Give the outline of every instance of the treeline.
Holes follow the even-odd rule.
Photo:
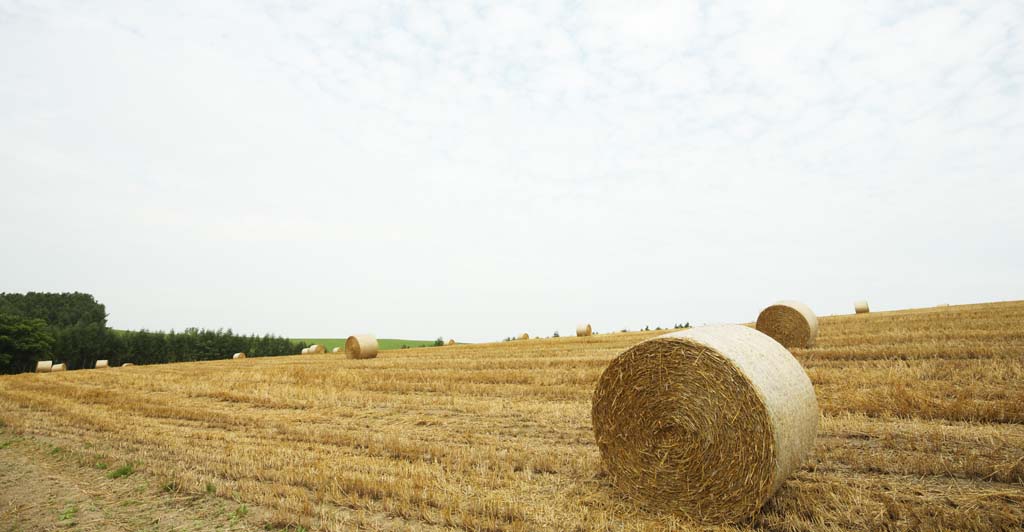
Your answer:
[[[217,359],[241,351],[250,356],[264,356],[294,354],[301,350],[300,344],[275,336],[239,336],[229,330],[208,330],[192,328],[179,332],[115,331],[106,326],[106,308],[89,294],[79,293],[0,293],[0,373],[16,373],[34,370],[36,360],[52,360],[66,363],[69,369],[91,368],[97,359],[108,359],[113,366],[128,362],[138,364]]]

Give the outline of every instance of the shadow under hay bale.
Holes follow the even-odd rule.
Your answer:
[[[818,406],[810,380],[798,362],[782,345],[756,330],[740,325],[719,325],[671,333],[635,345],[614,359],[599,379],[592,401],[592,419],[596,440],[611,481],[619,491],[648,509],[671,512],[707,524],[736,522],[753,516],[812,451],[819,417]]]

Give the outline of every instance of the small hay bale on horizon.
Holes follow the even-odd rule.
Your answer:
[[[576,336],[581,337],[592,336],[592,328],[590,324],[583,324],[577,325],[576,330]]]
[[[854,305],[856,314],[860,314],[869,313],[870,311],[868,303],[866,300],[855,301]]]
[[[345,352],[348,358],[353,359],[371,359],[377,356],[379,347],[377,339],[372,335],[364,334],[350,336],[346,339],[345,348]]]
[[[331,352],[335,354],[343,353],[344,350],[343,347],[339,346],[334,348],[333,348]]]
[[[456,345],[456,343],[454,339],[449,339],[447,343],[448,346],[452,346]]]
[[[309,347],[309,354],[323,354],[327,352],[324,346],[319,344],[314,344]]]
[[[232,359],[244,359],[246,358],[246,354],[242,352],[239,352],[232,355]]]
[[[134,366],[134,364],[129,362],[125,362],[127,363],[123,363],[120,367],[130,367]]]
[[[530,335],[527,333],[523,333],[519,336],[519,340],[526,340],[530,339]]]
[[[97,369],[109,368],[109,361],[107,360],[97,360],[95,364],[94,368]]]
[[[53,364],[52,360],[47,361],[37,361],[35,372],[38,373],[47,373],[51,371]]]
[[[715,325],[674,332],[632,346],[613,360],[600,377],[592,398],[592,422],[597,444],[611,484],[628,498],[653,511],[673,513],[704,524],[720,524],[744,521],[754,515],[813,451],[819,417],[817,401],[808,375],[789,351],[767,335],[742,325]]]
[[[50,372],[66,371],[68,369],[67,368],[65,363],[61,363],[59,364],[55,364],[51,366]]]
[[[818,321],[816,316],[809,307],[798,301],[787,300],[778,302],[762,310],[757,319],[755,328],[759,331],[766,334],[787,348],[805,348],[813,346],[818,330]]]

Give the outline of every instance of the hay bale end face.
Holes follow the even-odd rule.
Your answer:
[[[869,313],[870,312],[867,300],[860,300],[855,302],[855,314]]]
[[[59,364],[55,364],[51,366],[51,372],[66,371],[66,365],[65,363],[61,363]]]
[[[233,354],[232,359],[244,359],[246,358],[246,354],[242,352],[238,352],[238,353]]]
[[[449,339],[447,343],[448,346],[452,346],[456,345],[456,343],[454,339]]]
[[[53,361],[37,361],[35,372],[38,373],[46,373],[51,371],[53,365]]]
[[[95,368],[97,369],[108,368],[109,364],[108,360],[97,360],[95,364]]]
[[[580,337],[591,336],[592,332],[592,328],[590,324],[581,324],[576,326],[576,336]]]
[[[347,338],[345,345],[345,352],[348,358],[355,359],[365,359],[376,358],[378,351],[378,344],[377,339],[372,335],[364,334],[362,335],[354,335]]]
[[[736,522],[753,516],[813,449],[820,414],[809,377],[791,353],[768,336],[743,325],[722,325],[696,328],[668,334],[637,344],[614,359],[599,379],[592,401],[592,420],[598,447],[613,484],[620,492],[649,509],[670,512],[707,524]]]
[[[781,301],[764,309],[757,318],[756,329],[766,334],[787,348],[804,348],[813,346],[818,330],[818,322],[816,316],[809,307],[797,301]]]
[[[528,333],[524,333],[518,337],[521,340],[528,340],[530,337]]]

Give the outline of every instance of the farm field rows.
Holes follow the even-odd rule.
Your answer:
[[[369,360],[349,360],[334,354],[259,358],[0,377],[0,417],[7,437],[31,438],[80,455],[99,454],[116,463],[134,463],[141,476],[168,488],[167,497],[212,493],[252,508],[261,526],[279,529],[298,525],[310,530],[391,529],[526,530],[689,530],[686,522],[640,510],[612,489],[603,472],[590,421],[590,397],[598,378],[611,359],[634,343],[664,333],[653,331],[391,351]],[[792,351],[810,375],[823,414],[813,459],[791,478],[747,527],[768,530],[1016,530],[1024,523],[1024,302],[1006,302],[820,318],[817,346]],[[0,468],[14,460],[18,445],[0,451]]]

